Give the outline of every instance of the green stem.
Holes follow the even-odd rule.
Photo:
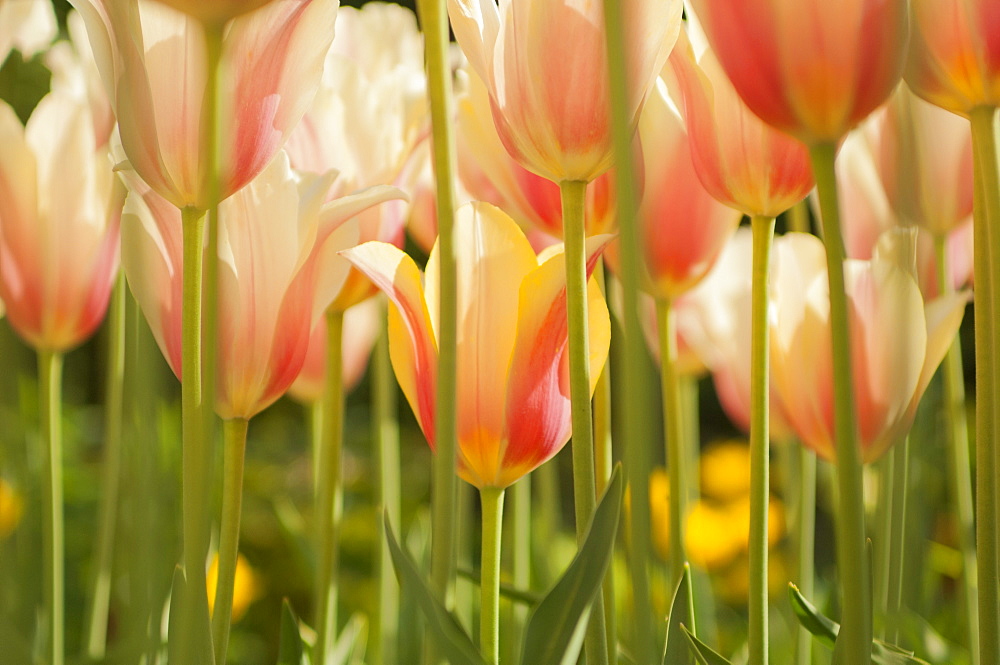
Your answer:
[[[626,37],[622,4],[616,0],[604,0],[604,5],[614,157],[616,168],[617,215],[619,221],[624,345],[623,417],[628,477],[631,496],[630,551],[629,567],[635,640],[632,649],[635,663],[653,663],[657,658],[648,568],[651,553],[648,475],[651,464],[652,442],[646,425],[648,416],[643,407],[644,396],[649,393],[645,371],[644,342],[639,316],[639,275],[640,259],[638,235],[636,178],[633,169],[632,141],[634,132],[632,113],[628,106],[629,95],[625,57]]]
[[[317,542],[316,550],[318,555],[314,593],[315,597],[315,618],[316,640],[314,650],[314,660],[324,662],[334,640],[337,624],[337,577],[339,536],[342,506],[342,470],[344,399],[342,373],[342,358],[343,312],[331,308],[326,312],[327,332],[327,353],[325,383],[322,401],[322,418],[323,432],[320,451],[316,454],[319,464],[314,514]]]
[[[768,665],[768,515],[769,493],[769,323],[768,319],[770,258],[775,222],[773,217],[754,216],[752,220],[753,247],[752,258],[751,391],[750,451],[751,463],[751,512],[749,544],[749,646],[750,662],[756,665]]]
[[[833,373],[834,429],[839,497],[837,521],[837,559],[842,595],[842,625],[835,652],[840,662],[855,665],[868,665],[871,661],[872,627],[872,605],[868,560],[865,550],[864,490],[862,480],[862,464],[857,433],[853,391],[849,320],[844,274],[844,251],[839,216],[839,207],[834,164],[837,145],[825,143],[811,146],[810,153],[819,196],[828,267]]]
[[[44,445],[45,469],[45,527],[44,532],[45,564],[44,588],[49,621],[49,657],[51,665],[62,665],[65,661],[64,651],[65,647],[65,559],[62,457],[61,397],[62,365],[63,358],[62,353],[41,349],[38,353],[39,389],[41,424]]]
[[[585,200],[587,183],[580,181],[565,181],[560,183],[565,251],[570,392],[571,402],[573,479],[576,531],[578,544],[583,542],[596,504],[596,486],[591,401],[585,232]],[[595,599],[588,625],[584,651],[589,665],[607,664],[608,660],[608,643],[603,594]]]
[[[226,658],[231,621],[235,580],[238,556],[244,465],[248,423],[247,419],[237,418],[224,421],[223,426],[224,450],[224,471],[222,512],[220,526],[217,581],[212,621],[213,642],[215,650],[215,662],[221,665],[226,663]]]
[[[792,207],[786,214],[787,218],[788,230],[792,232],[805,233],[810,233],[811,225],[809,206],[807,199],[803,199]]]
[[[1000,265],[1000,256],[994,245],[998,233],[994,227],[1000,220],[999,182],[995,136],[995,107],[979,107],[970,114],[975,165],[974,232],[975,307],[976,383],[976,440],[977,472],[976,511],[980,638],[980,663],[1000,663],[1000,583],[997,565],[1000,549],[998,545],[997,506],[997,454],[1000,450],[996,443],[997,393],[997,365],[995,336],[1000,326],[996,325],[996,295],[998,286],[995,273]]]
[[[373,363],[374,422],[378,476],[378,486],[381,508],[389,518],[391,524],[399,528],[401,524],[399,429],[397,417],[397,395],[390,362],[387,333],[384,329],[376,345]],[[399,616],[399,591],[394,574],[390,555],[382,540],[378,538],[377,555],[378,565],[379,610],[373,617],[371,665],[396,662],[394,645],[396,639]]]
[[[501,535],[504,489],[487,487],[480,490],[482,506],[481,592],[480,627],[480,649],[482,655],[490,665],[496,665],[499,661],[499,593],[501,550]]]
[[[797,583],[801,592],[808,598],[814,597],[815,524],[816,499],[816,472],[817,460],[815,454],[805,446],[792,443],[798,448],[798,468],[797,481],[798,489],[796,519],[793,524],[794,534]],[[794,664],[799,665],[812,665],[812,635],[804,628],[800,626],[795,632],[796,646]]]
[[[107,633],[117,512],[119,500],[123,415],[123,400],[125,349],[125,302],[126,292],[124,273],[120,273],[112,294],[108,319],[107,373],[105,391],[105,443],[101,501],[99,511],[96,552],[95,572],[86,627],[86,655],[93,660],[103,660],[106,652]]]
[[[956,336],[943,363],[943,386],[947,427],[953,509],[956,515],[959,531],[958,537],[963,559],[962,576],[962,586],[969,636],[969,648],[974,665],[980,665],[980,654],[976,647],[979,643],[979,623],[977,609],[978,597],[976,567],[975,530],[968,426],[967,421],[965,386],[960,338]],[[939,293],[946,294],[954,290],[949,278],[948,257],[946,249],[946,237],[940,235],[934,239]]]
[[[893,473],[889,547],[890,557],[887,569],[888,585],[886,612],[886,621],[888,629],[886,635],[890,643],[896,643],[899,637],[900,617],[904,579],[907,498],[908,493],[909,441],[908,436],[892,450],[893,462]]]
[[[528,478],[536,484],[533,493],[537,498],[533,512],[537,515],[535,529],[538,534],[558,534],[562,529],[561,517],[562,494],[557,460],[551,460],[534,471]],[[554,581],[554,574],[551,558],[545,554],[544,548],[539,548],[535,561],[535,570],[540,588],[548,588]]]
[[[532,537],[531,529],[532,499],[531,478],[527,477],[515,482],[512,488],[513,494],[513,582],[515,587],[524,590],[530,590],[532,586],[531,569],[531,559]],[[518,625],[523,625],[527,615],[526,607],[519,606],[514,608]]]
[[[680,396],[680,386],[677,370],[676,316],[671,301],[663,299],[657,301],[661,363],[661,380],[662,414],[664,425],[666,457],[670,482],[669,567],[671,581],[680,577],[686,559],[684,544],[684,522],[688,511],[687,467],[686,463],[684,414]]]
[[[416,0],[425,39],[425,56],[431,109],[433,152],[438,222],[439,298],[438,342],[439,348],[435,421],[435,450],[432,498],[431,585],[447,607],[453,606],[456,563],[456,521],[455,508],[457,496],[456,463],[457,438],[456,421],[457,359],[457,258],[453,235],[455,198],[454,184],[455,144],[452,123],[452,79],[449,48],[449,24],[445,0]],[[432,648],[426,655],[425,662],[436,663]]]
[[[895,482],[895,469],[896,455],[888,454],[874,463],[879,481],[879,498],[876,508],[874,518],[876,525],[875,532],[879,534],[878,547],[878,554],[875,573],[875,601],[882,617],[888,616],[889,606],[889,581],[892,562],[891,542],[894,492]],[[879,637],[884,640],[888,626],[883,624]]]

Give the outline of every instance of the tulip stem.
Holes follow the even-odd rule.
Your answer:
[[[796,519],[793,525],[795,532],[797,586],[806,598],[812,598],[814,593],[815,521],[816,499],[816,473],[817,461],[815,453],[803,445],[797,445],[798,465],[796,482],[798,489]],[[812,665],[812,635],[800,625],[795,632],[796,656],[793,662],[799,665]]]
[[[968,426],[966,408],[965,382],[960,338],[956,336],[945,358],[942,373],[949,448],[953,508],[957,517],[959,544],[963,559],[962,576],[962,587],[969,633],[969,649],[974,665],[979,665],[979,620],[977,610],[978,597],[976,567],[975,530]],[[934,239],[937,270],[938,293],[947,294],[954,291],[949,275],[948,258],[945,236],[938,236]]]
[[[751,511],[749,542],[749,662],[758,665],[768,665],[768,517],[769,495],[769,324],[768,316],[770,260],[775,224],[774,217],[754,216],[752,220],[752,250],[751,397],[750,447]]]
[[[118,277],[112,294],[107,324],[108,328],[105,397],[105,443],[101,501],[99,511],[94,579],[86,631],[86,655],[93,660],[103,660],[106,652],[107,633],[117,512],[119,500],[123,415],[123,395],[125,352],[125,281],[123,271]]]
[[[373,362],[373,378],[374,421],[378,475],[378,487],[381,507],[393,525],[399,526],[401,522],[399,430],[397,418],[397,395],[390,362],[388,344],[388,335],[384,327],[377,342]],[[379,608],[373,617],[371,665],[396,662],[394,647],[399,617],[399,591],[396,583],[390,554],[383,541],[378,539],[378,562]]]
[[[890,643],[896,643],[899,637],[900,613],[902,606],[902,597],[905,556],[907,495],[908,497],[909,435],[892,450],[891,513],[889,522],[890,528],[888,535],[889,555],[889,564],[886,570],[888,584],[887,591],[886,616],[887,638]]]
[[[842,625],[835,649],[835,662],[857,665],[868,665],[871,661],[872,633],[872,592],[870,584],[870,566],[865,548],[864,489],[862,479],[862,463],[858,441],[853,390],[849,321],[844,272],[844,253],[835,170],[836,144],[822,143],[810,147],[810,155],[819,196],[828,268],[832,346],[834,426],[839,497],[837,521],[837,562],[842,594]]]
[[[202,363],[202,316],[204,263],[202,259],[206,227],[206,211],[186,206],[182,211],[183,250],[181,398],[182,404],[182,502],[183,556],[186,592],[183,596],[183,625],[170,633],[179,641],[179,649],[189,663],[200,660],[193,650],[204,650],[203,635],[209,633],[207,625],[198,625],[203,621],[208,621],[207,594],[205,566],[208,544],[208,516],[210,471],[212,448],[204,438]]]
[[[317,633],[313,656],[315,662],[325,662],[337,629],[337,576],[339,536],[342,506],[341,468],[342,464],[344,401],[342,374],[342,360],[343,312],[330,308],[326,313],[327,337],[325,385],[322,400],[322,436],[319,450],[314,457],[318,462],[316,497],[314,516],[317,541],[316,550],[318,555],[315,584],[315,628]]]
[[[438,223],[439,289],[438,339],[439,345],[435,426],[435,451],[432,492],[431,586],[447,607],[453,607],[457,552],[456,529],[457,482],[456,469],[457,434],[456,426],[457,352],[457,258],[453,232],[455,200],[454,184],[455,145],[452,118],[452,78],[449,49],[449,23],[445,0],[416,0],[419,16],[423,27],[431,113],[433,149],[432,159],[435,176]],[[430,644],[424,662],[436,664],[437,659]]]
[[[650,536],[649,478],[652,444],[646,424],[648,417],[643,405],[648,393],[643,335],[639,315],[639,279],[640,261],[638,232],[636,179],[633,167],[632,140],[634,132],[625,58],[626,35],[622,4],[617,0],[604,0],[604,6],[614,160],[616,164],[617,215],[619,220],[624,341],[623,422],[629,487],[631,496],[630,545],[629,567],[632,604],[631,620],[634,628],[633,658],[636,663],[652,663],[658,659],[649,582]]]
[[[596,503],[596,486],[591,401],[590,353],[589,348],[585,226],[585,200],[587,183],[580,181],[565,181],[560,183],[565,250],[570,388],[572,424],[572,450],[576,531],[578,544],[583,543]],[[592,608],[585,641],[585,651],[588,665],[606,664],[608,660],[607,641],[603,595],[598,595]]]
[[[223,500],[220,527],[217,580],[212,617],[212,630],[215,653],[215,663],[225,665],[231,621],[238,552],[245,454],[248,420],[243,418],[226,419],[223,424],[224,456]]]
[[[999,237],[995,225],[1000,222],[1000,177],[998,173],[995,122],[996,108],[983,106],[973,109],[970,115],[972,130],[975,174],[974,205],[975,335],[977,377],[976,382],[976,505],[978,600],[980,631],[979,653],[981,663],[1000,663],[1000,583],[998,576],[998,558],[1000,554],[997,523],[997,454],[1000,450],[996,443],[997,393],[996,336],[1000,330],[996,323],[996,296],[998,285],[995,273],[1000,267],[1000,254],[993,245]]]
[[[684,521],[688,512],[687,465],[686,440],[683,409],[680,394],[680,384],[677,371],[676,313],[669,299],[659,299],[657,303],[661,365],[662,416],[664,421],[665,445],[670,487],[669,562],[670,580],[676,580],[681,575],[686,558],[684,543]]]
[[[513,561],[512,569],[514,586],[519,589],[530,590],[532,586],[531,563],[532,541],[532,498],[531,477],[527,477],[517,480],[512,487],[513,511],[512,529]],[[514,610],[516,626],[523,626],[527,615],[527,608],[520,605],[515,605]]]
[[[504,489],[492,487],[485,487],[480,490],[482,509],[481,591],[480,622],[480,649],[483,657],[489,665],[496,665],[499,661],[499,594],[501,551],[501,536]]]
[[[51,665],[60,665],[64,664],[65,578],[64,516],[63,499],[61,401],[62,364],[63,358],[62,353],[40,349],[38,356],[39,388],[41,425],[45,454],[45,527],[44,531],[45,567],[44,587],[50,628],[49,641]]]

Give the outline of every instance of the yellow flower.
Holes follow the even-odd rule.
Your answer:
[[[0,480],[0,539],[4,538],[11,534],[18,525],[23,514],[24,506],[23,496],[12,486],[1,478]]]
[[[260,597],[262,590],[262,584],[254,570],[243,556],[239,555],[237,561],[235,577],[231,619],[233,624],[243,617],[250,604]],[[210,612],[214,610],[215,597],[218,580],[218,555],[215,555],[207,574],[207,582],[209,606]]]
[[[749,447],[746,441],[734,439],[712,444],[701,454],[700,474],[702,493],[707,497],[720,501],[730,501],[750,493],[750,462]]]

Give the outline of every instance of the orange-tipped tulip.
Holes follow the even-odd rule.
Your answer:
[[[930,102],[951,111],[965,115],[978,106],[1000,106],[1000,4],[993,0],[912,0],[911,45],[904,75],[907,82],[916,94]]]
[[[871,261],[848,260],[845,264],[853,367],[853,394],[858,416],[859,440],[864,462],[874,461],[909,430],[920,399],[959,329],[969,293],[954,293],[925,304],[914,277],[912,233],[902,230],[893,230],[884,235]],[[778,240],[775,246],[774,289],[774,314],[771,325],[772,381],[787,409],[787,415],[800,440],[828,460],[835,460],[833,432],[833,390],[828,287],[824,250],[821,241],[814,236],[791,233]]]
[[[525,168],[551,181],[592,181],[611,166],[612,158],[608,69],[603,8],[600,1],[582,2],[575,0],[498,0],[459,0],[449,0],[449,12],[457,41],[488,90],[496,129],[509,153]],[[680,27],[682,6],[681,0],[622,0],[628,45],[625,56],[629,89],[628,106],[633,125],[637,120],[644,101],[674,43]]]
[[[804,144],[762,122],[743,102],[723,72],[713,53],[706,50],[696,62],[694,51],[683,36],[672,53],[669,63],[676,75],[683,93],[687,126],[690,137],[694,166],[703,185],[717,200],[748,215],[775,217],[805,198],[814,185],[808,151]]]
[[[219,233],[219,345],[215,409],[223,419],[250,418],[280,397],[299,374],[306,355],[306,345],[316,323],[341,286],[350,266],[335,253],[357,243],[357,221],[348,221],[364,209],[401,195],[395,188],[377,187],[323,204],[333,176],[296,176],[282,151],[261,175],[220,206]],[[182,278],[181,227],[178,210],[133,177],[123,217],[123,263],[132,289],[170,366],[181,379],[181,300]]]
[[[808,143],[835,142],[886,100],[901,77],[908,35],[908,0],[743,0],[692,0],[692,5],[721,64],[736,90],[752,111],[769,124]]]
[[[151,0],[73,0],[85,20],[96,59],[118,119],[122,144],[131,166],[151,188],[175,206],[208,209],[209,201],[204,107],[207,69],[204,29],[196,20]],[[324,59],[332,39],[338,0],[275,0],[265,8],[234,20],[227,28],[222,46],[220,80],[224,89],[221,132],[220,193],[222,200],[249,183],[271,161],[312,101],[323,70]]]
[[[477,487],[505,488],[556,454],[566,444],[571,432],[567,345],[565,266],[560,246],[537,256],[519,228],[505,213],[486,203],[472,203],[457,210],[455,236],[459,274],[463,275],[458,296],[458,436],[460,477]],[[432,251],[424,281],[412,258],[386,243],[367,243],[342,254],[366,274],[390,297],[389,334],[391,359],[397,379],[429,443],[434,447],[437,352],[436,326],[438,271],[437,249]],[[590,282],[590,363],[593,389],[607,356],[610,336],[609,314],[595,282]],[[610,236],[596,236],[588,240],[588,266],[592,268]]]
[[[103,319],[119,263],[119,225],[123,195],[113,173],[111,159],[106,149],[95,149],[94,125],[86,98],[58,88],[41,100],[24,128],[10,106],[0,101],[0,194],[0,296],[6,304],[9,323],[31,346],[51,351],[66,351],[89,337]]]

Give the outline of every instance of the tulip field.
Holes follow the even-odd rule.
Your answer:
[[[1000,2],[993,0],[129,0],[0,0],[0,571],[0,665],[1000,665]]]

